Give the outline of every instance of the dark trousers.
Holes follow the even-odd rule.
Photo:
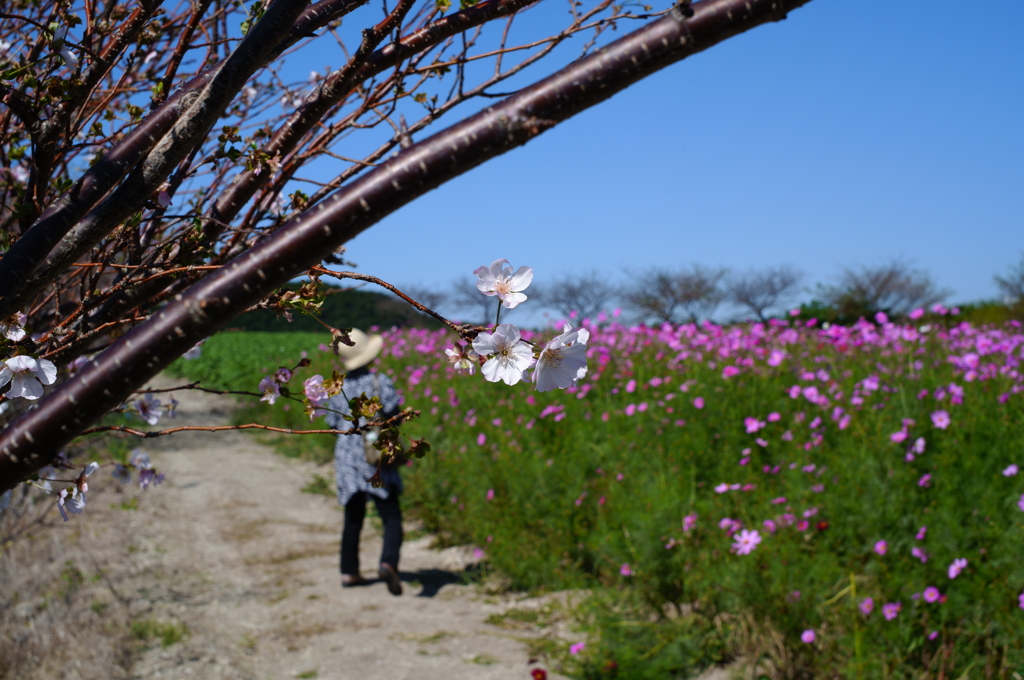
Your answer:
[[[356,492],[345,506],[345,520],[341,538],[340,565],[341,573],[351,575],[359,574],[359,541],[366,511],[367,493]],[[390,485],[388,498],[384,499],[371,495],[383,523],[384,531],[381,561],[398,570],[399,553],[403,537],[402,520],[398,489]]]

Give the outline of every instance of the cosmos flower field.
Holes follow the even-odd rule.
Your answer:
[[[883,317],[846,327],[787,321],[736,325],[628,326],[602,316],[588,327],[588,374],[575,388],[539,394],[529,382],[510,387],[455,373],[445,358],[452,334],[411,329],[388,331],[381,366],[395,377],[408,405],[423,413],[407,430],[430,441],[434,450],[406,470],[406,505],[446,542],[478,545],[485,568],[507,576],[514,588],[586,588],[599,602],[584,619],[586,646],[567,659],[567,671],[586,677],[671,677],[737,653],[761,658],[773,677],[1008,677],[1024,665],[1024,474],[1024,337],[1018,325],[977,328],[948,317],[919,319],[913,326],[890,323]],[[330,354],[312,351],[313,370],[330,371]],[[524,333],[526,339],[544,340],[558,332]]]

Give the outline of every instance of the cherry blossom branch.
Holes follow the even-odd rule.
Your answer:
[[[550,128],[669,65],[756,26],[785,18],[786,13],[810,0],[705,0],[654,21],[504,100],[408,148],[355,180],[318,206],[295,219],[217,271],[213,271],[81,368],[79,372],[0,432],[0,493],[50,461],[59,449],[199,341],[224,327],[234,316],[330,255],[333,251],[387,215],[447,181],[538,136]]]

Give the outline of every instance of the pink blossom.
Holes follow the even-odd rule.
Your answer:
[[[930,486],[931,473],[926,473],[919,479],[918,484],[919,487],[926,488]]]
[[[714,487],[714,492],[721,494],[726,493],[729,489],[729,485],[726,483],[722,483]]]
[[[770,519],[763,520],[763,524],[767,530],[771,533],[775,533],[777,530],[777,526],[774,520]]]
[[[955,579],[967,566],[969,561],[965,558],[956,558],[951,564],[948,569],[948,577],[951,579]]]
[[[633,576],[635,573],[631,568],[628,563],[623,563],[620,568],[620,573],[622,576],[629,577]]]
[[[916,308],[908,314],[908,318],[912,320],[916,320],[922,318],[926,311],[922,308]]]
[[[487,492],[486,497],[488,501],[493,500],[495,496],[495,493],[493,488],[487,490]]]
[[[900,602],[893,603],[885,603],[882,608],[884,617],[890,621],[896,618],[900,612],[902,607]]]
[[[800,520],[797,524],[797,530],[802,532],[809,530],[809,522],[806,520]]]
[[[1002,474],[1008,477],[1017,475],[1019,470],[1018,466],[1016,464],[1012,464],[1003,470]]]
[[[950,424],[950,417],[946,410],[939,410],[931,413],[931,419],[935,427],[939,429],[946,429]]]
[[[810,644],[815,641],[815,633],[812,629],[808,629],[803,631],[801,635],[801,641],[805,643]]]
[[[682,521],[683,531],[687,533],[695,527],[697,520],[698,516],[695,514],[690,514],[685,516],[684,516]]]
[[[477,444],[481,446],[486,443],[487,439],[486,434],[482,433],[480,433],[477,438]]]
[[[578,642],[570,646],[569,651],[571,655],[576,655],[580,653],[585,647],[585,642]],[[628,564],[623,566],[628,569]],[[623,574],[626,575],[631,575],[629,574]]]
[[[897,432],[890,435],[890,440],[895,443],[901,443],[907,438],[908,434],[906,430],[902,430]]]
[[[924,540],[927,532],[927,526],[922,526],[919,530],[915,536],[916,540]]]
[[[924,589],[923,595],[923,599],[928,603],[933,603],[939,600],[941,594],[939,590],[933,586],[930,586]]]
[[[693,401],[694,408],[701,409],[704,407],[705,402],[702,397],[697,397]]]
[[[858,604],[859,608],[861,612],[865,615],[869,615],[873,611],[874,605],[873,599],[871,597],[867,597]]]
[[[631,393],[635,391],[637,386],[637,383],[635,379],[630,379],[627,383],[624,390],[628,393]]]
[[[928,560],[928,556],[927,552],[923,549],[919,547],[914,546],[911,551],[912,555],[923,563],[926,563]]]
[[[781,415],[777,412],[772,412],[768,414],[767,419],[768,422],[777,422],[781,419]]]
[[[732,546],[736,553],[740,555],[746,555],[752,552],[762,540],[760,534],[755,530],[742,530],[736,536],[736,541]]]
[[[478,562],[484,559],[486,553],[480,548],[476,546],[473,550],[473,559]]]
[[[880,540],[875,543],[873,548],[876,553],[880,555],[886,554],[887,550],[887,542],[884,540]]]

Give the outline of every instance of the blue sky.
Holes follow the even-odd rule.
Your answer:
[[[739,270],[790,263],[807,273],[807,284],[832,281],[842,268],[879,264],[898,258],[929,272],[955,303],[997,296],[992,274],[1003,273],[1024,255],[1024,50],[1018,27],[1024,24],[1024,3],[1002,0],[958,5],[915,0],[871,4],[816,0],[781,22],[760,27],[668,68],[512,152],[466,174],[400,210],[350,243],[348,255],[362,271],[402,285],[442,288],[498,257],[533,267],[537,286],[559,277],[596,270],[621,284],[632,271],[697,263]]]

